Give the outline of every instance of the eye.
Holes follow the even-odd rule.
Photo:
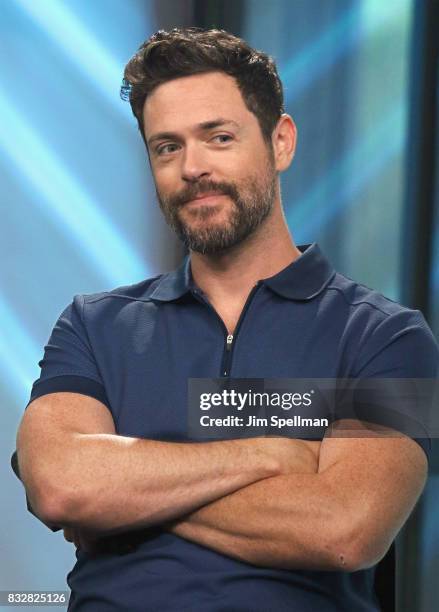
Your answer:
[[[220,141],[221,144],[227,142],[228,142],[234,138],[228,134],[218,134],[212,138],[212,140],[221,139],[229,139]]]
[[[160,155],[168,153],[173,153],[179,145],[172,143],[170,143],[157,147],[156,152],[159,156]],[[172,147],[174,147],[173,151]]]

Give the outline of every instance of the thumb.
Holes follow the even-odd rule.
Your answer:
[[[63,534],[65,539],[69,542],[73,542],[74,540],[74,529],[70,527],[67,527],[63,529]]]

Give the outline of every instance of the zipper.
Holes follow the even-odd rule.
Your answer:
[[[236,343],[236,339],[246,313],[255,294],[261,285],[261,281],[258,281],[251,291],[246,301],[239,318],[234,334],[226,334],[226,341],[221,368],[221,377],[228,377],[230,374],[234,347]]]
[[[199,290],[192,290],[192,294],[196,297],[196,299],[210,308],[215,315],[223,330],[225,339],[225,348],[222,359],[220,377],[225,377],[229,376],[232,360],[234,346],[236,342],[236,338],[245,315],[256,292],[262,283],[262,281],[258,281],[252,289],[241,312],[234,334],[229,334],[229,333],[223,321],[216,311],[208,301],[202,298]]]

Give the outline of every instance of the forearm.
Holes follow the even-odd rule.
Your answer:
[[[322,473],[295,473],[273,477],[255,483],[199,509],[183,519],[168,526],[169,530],[175,534],[222,553],[259,566],[295,569],[332,570],[349,568],[350,558],[344,538],[338,538],[336,534],[343,533],[342,525],[344,512],[326,475]],[[346,542],[349,535],[346,528]]]
[[[107,434],[75,434],[65,437],[51,457],[40,464],[39,488],[47,490],[46,501],[42,504],[37,502],[42,496],[35,497],[35,487],[27,487],[31,503],[48,522],[85,528],[107,533],[145,527],[173,519],[259,480],[276,474],[278,468],[275,461],[252,447],[250,440],[236,440],[195,444],[161,442]]]

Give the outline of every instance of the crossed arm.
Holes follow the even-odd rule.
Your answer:
[[[73,393],[54,393],[35,400],[29,407],[20,427],[17,443],[22,478],[32,505],[42,519],[62,525],[69,540],[76,531],[90,538],[145,526],[160,525],[177,535],[222,553],[256,565],[287,568],[355,571],[374,564],[383,556],[410,513],[425,484],[427,459],[416,443],[406,437],[364,438],[328,437],[320,443],[304,443],[298,440],[260,439],[194,444],[163,443],[115,435],[114,424],[107,408],[97,400]]]
[[[425,484],[426,460],[423,452],[414,441],[399,436],[383,438],[348,438],[344,437],[326,438],[321,443],[318,473],[294,473],[257,482],[200,509],[173,524],[170,529],[178,535],[223,553],[254,564],[281,568],[355,571],[374,565],[384,556],[398,532],[408,517]]]

